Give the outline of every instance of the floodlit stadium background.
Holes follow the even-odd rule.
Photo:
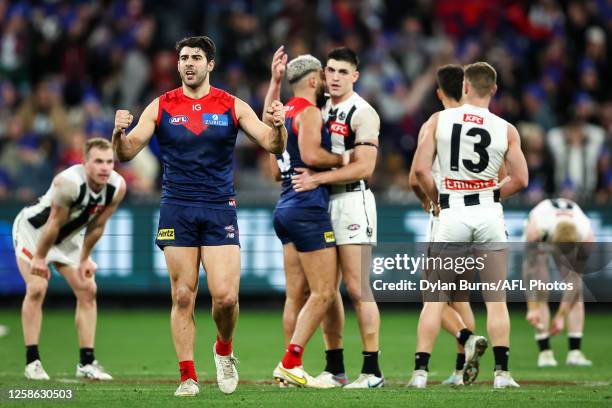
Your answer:
[[[26,1],[0,2],[0,237],[0,294],[21,294],[24,286],[14,263],[10,234],[13,217],[20,208],[45,192],[55,173],[82,160],[81,148],[86,138],[111,135],[115,108],[129,109],[137,117],[152,98],[179,85],[173,42],[187,35],[207,34],[215,40],[218,52],[212,84],[239,96],[260,112],[268,81],[271,53],[283,43],[291,57],[310,52],[323,60],[329,48],[344,44],[356,49],[362,61],[356,90],[375,106],[382,119],[380,156],[371,186],[378,199],[379,242],[423,240],[426,220],[408,186],[408,174],[420,125],[441,106],[435,96],[435,69],[443,63],[488,60],[498,71],[499,90],[490,110],[518,126],[531,175],[528,190],[505,203],[509,235],[519,240],[526,211],[544,197],[561,196],[576,199],[591,215],[598,240],[607,241],[612,237],[612,165],[612,109],[611,52],[612,3],[608,1],[434,1],[302,1],[153,2],[133,1],[49,2],[38,5]],[[167,294],[168,282],[162,253],[153,246],[161,173],[156,140],[133,161],[115,167],[128,182],[128,195],[96,250],[100,296],[111,293]],[[243,254],[242,293],[282,293],[284,281],[280,244],[272,230],[271,213],[280,189],[269,177],[267,155],[241,134],[236,147],[236,183]],[[52,279],[51,293],[68,291],[63,279]]]
[[[0,402],[7,387],[32,388],[23,378],[23,350],[19,308],[25,287],[15,264],[11,238],[12,221],[19,210],[46,191],[55,173],[82,160],[83,141],[98,136],[110,138],[116,109],[129,109],[137,118],[151,99],[179,85],[174,42],[184,36],[207,34],[215,40],[218,53],[211,83],[240,97],[260,113],[269,78],[270,58],[282,43],[291,57],[308,52],[323,60],[330,48],[344,44],[356,50],[362,62],[356,90],[376,108],[382,120],[378,163],[371,185],[377,200],[380,244],[424,241],[427,220],[408,184],[408,172],[415,149],[418,130],[429,115],[442,108],[435,95],[435,71],[438,65],[486,60],[497,69],[499,90],[490,110],[518,126],[530,173],[529,189],[504,203],[510,240],[519,241],[528,210],[543,198],[563,196],[577,200],[591,218],[597,240],[612,242],[612,0],[361,0],[305,0],[15,1],[0,0],[0,329],[8,328],[8,335],[0,338]],[[270,180],[267,155],[241,134],[236,147],[236,184],[242,257],[241,311],[234,343],[239,358],[241,383],[235,395],[224,396],[210,382],[215,376],[209,346],[215,338],[205,283],[201,282],[196,314],[198,333],[195,357],[204,391],[194,403],[259,406],[361,406],[564,405],[584,402],[607,406],[612,398],[609,303],[588,303],[583,349],[596,365],[588,370],[563,366],[567,345],[563,335],[551,340],[561,366],[547,371],[536,368],[537,349],[531,328],[524,319],[525,304],[511,303],[512,333],[511,371],[522,387],[518,392],[491,393],[492,353],[485,354],[479,383],[461,392],[436,384],[450,374],[455,358],[454,340],[441,333],[430,368],[431,387],[423,393],[405,389],[411,371],[420,303],[381,305],[381,366],[389,386],[379,391],[352,394],[332,389],[322,398],[317,390],[278,390],[270,385],[271,371],[283,352],[281,313],[284,283],[281,246],[272,229],[272,211],[281,189]],[[76,383],[74,377],[78,346],[74,328],[74,299],[65,281],[54,272],[45,305],[41,347],[45,367],[53,379],[48,388],[75,388],[77,405],[89,407],[128,406],[166,407],[172,403],[178,375],[169,326],[170,290],[162,252],[153,245],[159,212],[160,166],[156,139],[131,162],[115,166],[128,182],[128,196],[110,222],[93,255],[98,265],[98,324],[95,355],[116,378],[111,384]],[[354,313],[346,298],[345,354],[347,373],[355,379],[361,364],[361,344]],[[303,360],[313,375],[323,367],[324,350],[320,334],[314,335]],[[612,269],[598,276],[597,287],[612,293]],[[475,304],[478,331],[485,332],[484,307]],[[511,262],[511,274],[519,274],[519,264]]]

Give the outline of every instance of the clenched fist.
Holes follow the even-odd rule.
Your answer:
[[[132,114],[127,110],[117,110],[115,117],[115,127],[112,135],[121,135],[121,136],[125,135],[125,131],[131,124],[134,118]]]
[[[275,127],[280,127],[284,125],[285,119],[285,108],[283,104],[279,101],[275,99],[267,109],[266,114],[268,117],[268,122],[272,122]]]

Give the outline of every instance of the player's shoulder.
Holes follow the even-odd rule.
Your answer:
[[[235,96],[224,90],[211,86],[209,95],[208,96],[208,105],[210,106],[222,108],[221,110],[228,109],[234,109],[235,102],[240,99]]]
[[[110,184],[117,188],[120,188],[121,186],[126,184],[125,180],[121,174],[114,170],[112,170],[108,182]]]
[[[359,116],[362,115],[369,117],[374,117],[378,119],[379,115],[371,104],[361,96],[355,92],[352,96],[351,99],[352,104],[355,108],[355,115]]]
[[[58,181],[63,182],[67,181],[79,184],[85,179],[85,170],[83,164],[77,164],[69,167],[63,170],[56,175],[54,179]]]
[[[181,87],[174,89],[166,92],[159,96],[158,99],[159,103],[168,103],[177,102],[185,98]]]
[[[375,112],[375,110],[369,102],[364,98],[356,92],[355,91],[351,97],[351,103],[355,105],[357,109],[364,109],[371,110]]]

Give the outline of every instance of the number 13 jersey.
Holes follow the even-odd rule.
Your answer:
[[[454,196],[461,196],[474,193],[493,190],[497,188],[499,171],[504,162],[505,155],[508,147],[508,122],[492,113],[488,109],[466,104],[459,107],[447,109],[439,113],[436,132],[437,153],[440,169],[439,193]]]

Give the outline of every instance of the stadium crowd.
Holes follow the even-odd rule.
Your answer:
[[[606,204],[612,201],[612,37],[612,0],[536,0],[532,1],[446,0],[429,1],[377,0],[288,0],[271,2],[254,0],[172,1],[49,1],[37,2],[0,0],[0,200],[30,201],[43,194],[55,173],[82,160],[82,148],[88,137],[111,137],[115,108],[128,109],[137,116],[154,97],[181,84],[176,69],[175,41],[185,36],[207,34],[217,42],[217,60],[211,83],[240,97],[260,112],[269,80],[269,61],[274,50],[283,43],[291,57],[308,52],[323,59],[329,49],[342,44],[353,48],[361,58],[360,76],[356,90],[377,109],[382,120],[380,158],[372,185],[381,200],[394,203],[415,202],[408,183],[408,172],[415,149],[418,129],[432,113],[442,108],[435,96],[435,71],[439,65],[454,62],[466,64],[483,59],[497,68],[499,89],[490,110],[518,126],[530,172],[529,188],[515,200],[529,205],[554,194],[586,203]],[[237,186],[241,199],[270,199],[267,155],[243,136],[237,141]],[[134,161],[117,167],[128,183],[128,195],[132,200],[157,199],[161,178],[156,141]]]

